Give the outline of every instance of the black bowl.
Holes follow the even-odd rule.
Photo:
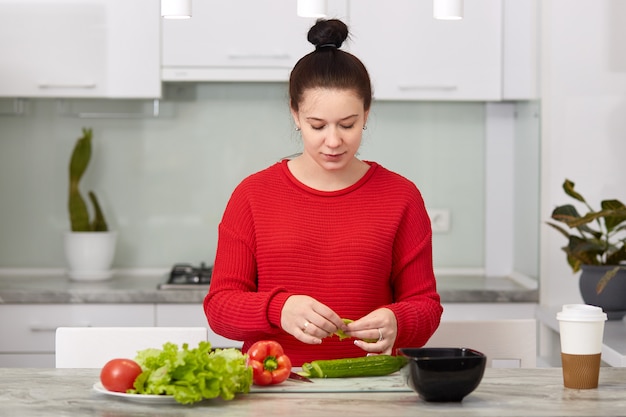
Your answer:
[[[404,356],[408,359],[408,365],[402,368],[401,373],[407,385],[411,388],[425,401],[438,402],[459,402],[479,385],[482,379],[486,364],[486,357],[483,353],[467,348],[398,348],[398,354]]]

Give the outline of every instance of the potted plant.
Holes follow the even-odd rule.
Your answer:
[[[569,243],[562,248],[566,255],[567,261],[573,272],[581,271],[579,285],[583,299],[586,303],[602,307],[609,317],[620,318],[626,313],[626,258],[626,206],[617,199],[603,200],[600,204],[600,210],[594,210],[574,188],[575,184],[567,178],[563,184],[565,193],[583,205],[588,212],[581,216],[575,206],[571,204],[559,206],[554,209],[551,216],[552,219],[568,226],[568,230],[553,222],[546,222],[566,237]]]
[[[114,254],[117,234],[109,229],[98,200],[94,192],[90,191],[88,195],[93,208],[93,215],[91,219],[87,204],[80,191],[79,187],[81,179],[87,168],[91,159],[93,130],[89,128],[82,128],[83,136],[77,139],[71,157],[69,167],[69,189],[68,208],[71,231],[65,234],[65,251],[69,269],[68,274],[73,280],[102,280],[110,278],[112,274],[111,266]]]

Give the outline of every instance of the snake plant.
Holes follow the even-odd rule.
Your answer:
[[[89,220],[89,213],[87,205],[80,191],[79,186],[80,181],[87,168],[91,158],[92,148],[92,139],[93,133],[91,128],[82,128],[83,135],[77,141],[73,150],[69,166],[69,194],[68,205],[71,228],[72,232],[79,232],[96,231],[103,232],[109,230],[97,198],[93,190],[88,193],[89,198],[93,206],[94,216],[93,220]]]

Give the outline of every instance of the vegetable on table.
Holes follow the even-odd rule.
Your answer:
[[[109,391],[125,393],[129,390],[133,389],[135,380],[142,372],[141,366],[136,362],[130,359],[122,358],[117,358],[109,361],[102,367],[100,374],[100,379],[103,386]]]
[[[165,343],[162,349],[151,348],[139,351],[135,360],[142,367],[143,371],[135,380],[134,389],[129,393],[159,395],[172,395],[177,402],[184,404],[191,404],[206,399],[220,397],[225,400],[232,400],[237,393],[248,393],[252,383],[252,371],[246,366],[246,357],[240,350],[233,348],[211,350],[210,342],[200,342],[197,348],[189,349],[188,343],[183,344],[181,351],[175,343]]]
[[[399,370],[407,363],[407,359],[401,356],[383,355],[372,355],[363,357],[328,360],[315,360],[311,362],[303,363],[301,375],[310,378],[329,378],[352,377],[381,376],[390,374]]]
[[[352,336],[348,336],[343,330],[339,329],[338,329],[334,334],[339,337],[340,341],[347,338],[349,338]],[[366,339],[368,338],[362,339],[362,340],[368,343],[374,343],[378,341],[378,339]],[[343,318],[343,321],[346,325],[354,321],[351,319]]]
[[[282,383],[288,378],[292,368],[291,361],[288,356],[284,353],[282,346],[277,342],[272,340],[262,340],[253,344],[247,352],[248,357],[247,362],[253,371],[253,383],[257,385],[269,385]]]

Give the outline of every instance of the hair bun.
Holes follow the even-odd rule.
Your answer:
[[[345,40],[347,39],[349,33],[347,25],[343,22],[337,19],[328,19],[330,20],[319,19],[316,23],[309,31],[306,39],[318,49],[324,47],[333,47],[340,48]]]

